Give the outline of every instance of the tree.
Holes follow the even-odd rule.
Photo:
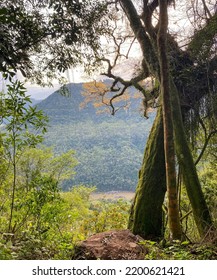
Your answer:
[[[164,139],[165,164],[166,168],[167,193],[168,199],[168,209],[169,227],[172,239],[181,239],[181,229],[179,213],[176,180],[176,173],[175,152],[173,132],[173,124],[171,104],[170,80],[169,65],[167,55],[167,34],[168,22],[167,5],[166,1],[159,1],[160,14],[159,15],[159,27],[157,37],[160,67],[160,73],[161,91],[162,99],[163,117]]]
[[[211,87],[215,90],[215,73],[212,67],[215,65],[216,57],[210,50],[210,46],[213,46],[213,42],[210,38],[214,38],[216,32],[214,28],[216,15],[209,13],[209,18],[200,27],[198,34],[202,31],[210,27],[212,31],[207,44],[207,40],[203,39],[200,44],[209,54],[209,67],[207,70],[207,62],[199,60],[199,53],[195,57],[190,49],[184,49],[179,46],[174,37],[169,34],[167,35],[168,45],[168,56],[170,60],[170,79],[169,83],[172,108],[172,116],[174,128],[174,132],[175,146],[178,163],[181,169],[184,182],[192,205],[193,213],[200,235],[204,236],[209,228],[213,225],[210,215],[201,187],[187,139],[185,127],[192,122],[192,112],[194,112],[195,118],[199,116],[199,111],[205,109],[204,104],[204,100],[209,100]],[[142,5],[138,7],[130,1],[116,1],[116,6],[119,2],[123,10],[124,14],[127,18],[131,29],[140,47],[142,55],[142,61],[139,75],[127,81],[123,80],[120,76],[114,74],[114,68],[118,58],[123,57],[120,51],[120,47],[123,39],[116,40],[116,51],[118,54],[115,58],[114,63],[102,56],[100,60],[108,64],[107,70],[105,74],[114,80],[112,87],[114,94],[113,100],[123,94],[128,86],[138,86],[139,82],[146,77],[153,76],[160,81],[160,64],[157,55],[157,33],[159,29],[159,19],[157,11],[159,5],[158,1],[142,1]],[[161,230],[156,231],[156,228],[160,229],[162,221],[160,218],[150,221],[147,217],[152,217],[161,216],[158,209],[162,209],[160,203],[155,208],[151,207],[144,207],[145,197],[147,198],[147,203],[151,205],[150,200],[158,194],[162,198],[156,201],[164,201],[164,193],[161,189],[165,189],[164,181],[164,177],[156,183],[153,188],[149,188],[148,178],[156,176],[154,166],[158,166],[156,150],[153,149],[149,154],[146,148],[143,164],[144,167],[151,153],[151,158],[157,161],[153,163],[153,169],[142,168],[140,174],[140,178],[131,212],[129,227],[132,231],[145,237],[152,236],[156,237],[161,235]],[[158,132],[155,128],[162,129],[162,127],[156,126],[157,120],[147,143],[147,147],[151,147]],[[144,93],[145,104],[147,105],[151,99],[149,94],[144,90],[140,90]],[[118,83],[123,83],[123,88],[118,88]],[[207,5],[203,6],[208,16]],[[197,40],[198,35],[190,41]],[[198,82],[195,88],[195,78]],[[146,208],[147,213],[141,213]],[[161,142],[153,147],[160,146]],[[192,130],[196,131],[196,125]],[[163,166],[161,170],[166,170]],[[160,109],[157,118],[161,112]],[[155,22],[153,19],[155,15]]]
[[[194,215],[199,231],[202,236],[206,233],[208,229],[212,224],[209,212],[205,201],[202,192],[194,164],[185,135],[181,115],[180,107],[178,99],[179,90],[178,86],[178,82],[174,83],[172,78],[170,81],[170,86],[172,101],[174,130],[176,150],[177,157],[180,165],[182,169],[183,176],[186,187],[192,206]],[[150,59],[150,49],[154,52],[153,46],[148,36],[143,35],[144,30],[141,25],[140,21],[136,12],[135,7],[133,11],[133,9],[131,1],[121,2],[127,13],[130,22],[135,31],[138,30],[138,26],[141,26],[140,29],[142,31],[137,33],[138,42],[139,41],[148,65],[152,64],[152,66],[149,66],[151,71],[158,72],[158,69],[151,69],[151,67],[156,66],[157,63],[153,64],[152,60],[154,56],[153,54]],[[143,21],[147,24],[151,24],[150,17],[155,9],[158,5],[157,1],[153,1],[148,7],[146,0],[146,5],[143,9],[144,15]],[[175,43],[173,39],[169,37],[169,45],[176,46],[177,56],[182,52]],[[148,32],[150,37],[153,42],[155,39],[155,35],[152,24]],[[135,18],[137,18],[137,26],[135,23]],[[147,46],[150,48],[148,51]],[[146,41],[150,42],[147,44]],[[202,93],[199,91],[200,95]]]
[[[37,111],[35,107],[31,107],[29,104],[31,103],[30,98],[26,96],[25,89],[22,83],[18,81],[13,81],[10,79],[11,83],[7,87],[7,95],[3,94],[1,101],[2,111],[1,117],[2,119],[2,123],[4,126],[4,133],[0,132],[1,140],[1,150],[3,147],[3,151],[1,154],[1,161],[5,157],[7,158],[8,166],[12,165],[12,175],[11,200],[10,212],[9,221],[8,232],[12,232],[12,225],[14,209],[16,191],[17,183],[17,164],[21,154],[27,146],[34,147],[41,142],[43,138],[41,134],[42,133],[46,132],[47,117],[43,115],[42,111]]]
[[[18,1],[1,1],[0,8],[0,35],[1,39],[0,48],[0,72],[8,72],[20,70],[24,76],[40,84],[49,84],[53,78],[60,79],[61,73],[73,65],[82,64],[84,60],[86,64],[90,61],[94,54],[100,50],[99,45],[99,36],[103,31],[104,27],[104,23],[96,20],[102,15],[106,14],[106,6],[102,3],[98,3],[94,1],[70,1],[56,0],[28,1],[20,0]]]

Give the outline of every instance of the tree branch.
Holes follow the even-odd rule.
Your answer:
[[[201,159],[204,154],[208,144],[213,135],[215,135],[217,132],[217,130],[213,130],[215,131],[211,131],[206,138],[204,144],[200,153],[196,161],[195,160],[195,165],[197,165]]]
[[[130,25],[140,45],[143,55],[146,64],[148,68],[150,73],[157,75],[158,77],[160,76],[159,71],[159,66],[157,56],[156,54],[153,46],[150,39],[146,33],[146,31],[142,24],[142,23],[138,14],[131,0],[119,0],[120,4],[126,15],[130,23]]]

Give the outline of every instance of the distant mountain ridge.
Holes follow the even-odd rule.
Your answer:
[[[68,92],[70,93],[66,96],[62,95],[60,91],[56,91],[46,98],[39,103],[38,107],[48,113],[52,122],[61,122],[62,118],[66,116],[69,117],[68,121],[72,121],[88,119],[94,119],[95,121],[99,121],[106,120],[114,118],[123,118],[125,119],[130,116],[128,115],[133,113],[136,118],[141,118],[139,111],[139,105],[142,100],[133,100],[133,111],[131,106],[131,110],[127,112],[122,109],[122,110],[116,112],[115,116],[111,116],[109,113],[105,114],[98,114],[92,103],[88,103],[84,108],[80,108],[81,103],[84,102],[84,97],[81,93],[83,89],[84,83],[72,83],[67,85]],[[131,94],[135,93],[135,88],[131,88]],[[106,80],[105,83],[112,83],[108,80]],[[58,111],[55,109],[58,108]],[[129,117],[132,118],[132,116]]]
[[[85,110],[81,113],[79,107],[80,104],[84,99],[81,94],[82,89],[83,85],[82,83],[77,83],[79,84],[68,84],[67,87],[69,91],[69,95],[67,96],[62,95],[60,91],[56,91],[46,98],[39,103],[38,108],[43,110],[47,113],[50,118],[51,122],[58,122],[64,121],[65,123],[65,117],[68,117],[68,121],[75,121],[82,118],[91,117],[93,113],[89,111]]]
[[[41,102],[43,101],[39,99],[37,99],[31,98],[31,104],[29,105],[34,106],[40,103]]]
[[[84,83],[77,84],[68,84],[69,96],[63,96],[57,91],[52,94],[37,104],[38,108],[43,110],[48,116],[50,120],[50,126],[44,143],[49,146],[54,146],[54,150],[59,153],[72,149],[76,151],[76,156],[80,164],[76,168],[77,173],[73,179],[65,183],[63,188],[67,189],[74,185],[83,184],[91,186],[95,185],[99,191],[124,190],[134,190],[137,183],[137,175],[141,164],[145,142],[153,121],[153,115],[146,121],[139,112],[139,100],[133,100],[132,109],[127,111],[121,110],[114,116],[107,114],[97,114],[93,104],[89,103],[84,109],[80,109],[80,105],[84,100],[82,93]]]

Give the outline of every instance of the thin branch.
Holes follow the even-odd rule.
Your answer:
[[[130,51],[136,39],[136,37],[134,37],[132,41],[126,54],[126,58],[128,58]]]
[[[192,212],[192,210],[191,210],[189,211],[185,214],[185,215],[180,218],[180,221],[182,221],[189,216]]]
[[[205,0],[202,0],[203,5],[204,7],[205,15],[208,14],[208,17],[211,18],[212,16],[206,4]]]
[[[213,136],[217,133],[217,129],[212,131],[207,135],[207,130],[204,123],[202,119],[200,117],[199,122],[204,131],[204,133],[205,141],[200,153],[196,161],[195,160],[195,165],[197,165],[201,159],[204,154],[206,149],[209,142],[212,137]]]
[[[113,100],[121,96],[125,93],[126,89],[130,86],[125,85],[127,86],[123,86],[125,87],[121,90],[121,92],[113,96],[110,100],[110,105],[112,109],[112,113],[110,114],[114,115],[116,111],[115,110],[113,103]]]

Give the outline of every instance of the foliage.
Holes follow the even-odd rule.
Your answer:
[[[0,241],[0,259],[70,259],[75,243],[96,232],[113,228],[126,228],[129,208],[129,203],[121,200],[117,202],[97,201],[90,201],[90,195],[95,189],[82,186],[73,189],[68,193],[60,194],[60,187],[61,183],[75,174],[74,168],[78,162],[74,159],[74,151],[69,151],[60,155],[54,156],[51,148],[36,147],[43,139],[36,134],[41,130],[46,132],[45,123],[46,119],[38,109],[29,105],[30,99],[25,94],[25,89],[19,81],[14,81],[10,78],[11,83],[8,87],[7,95],[2,95],[1,104],[1,114],[4,129],[1,134],[1,148],[0,152],[1,166],[0,229],[1,236]]]
[[[75,166],[75,161],[70,161],[71,153],[52,159],[48,156],[37,157],[41,152],[34,153],[26,150],[26,146],[34,147],[43,140],[41,136],[33,133],[31,129],[41,129],[45,132],[44,123],[44,118],[34,107],[24,108],[29,100],[21,83],[15,82],[8,86],[8,94],[1,101],[1,114],[4,118],[6,133],[0,135],[0,161],[1,223],[0,229],[2,236],[0,243],[1,256],[5,259],[31,259],[35,258],[46,259],[70,258],[75,241],[84,239],[90,234],[113,227],[118,228],[125,227],[128,210],[128,204],[122,201],[114,202],[90,202],[90,191],[81,186],[72,190],[69,200],[60,195],[59,184],[72,175],[71,168]],[[106,5],[98,6],[96,0],[89,5],[87,1],[25,1],[19,0],[14,5],[14,1],[3,1],[0,5],[1,36],[0,69],[12,76],[11,68],[15,70],[20,69],[25,76],[32,77],[39,83],[43,83],[45,71],[48,78],[53,79],[56,68],[60,73],[70,66],[83,62],[88,64],[98,52],[99,38],[107,21],[100,21],[106,13]],[[200,116],[200,111],[195,109],[199,104],[203,103],[203,96],[212,90],[215,94],[216,73],[213,65],[217,64],[214,59],[215,52],[209,52],[213,45],[216,32],[216,15],[206,22],[211,22],[211,29],[201,28],[202,32],[196,33],[194,51],[199,52],[202,46],[202,52],[192,55],[179,48],[175,41],[169,37],[171,45],[170,54],[175,64],[181,65],[181,69],[175,80],[174,93],[179,93],[184,104],[190,104],[190,111],[195,110],[195,115]],[[152,28],[151,19],[159,1],[145,2],[152,7],[145,9],[141,18],[134,9],[132,1],[120,1],[125,8],[125,12],[129,19],[143,51],[143,64],[148,64],[152,75],[158,72],[158,59],[155,60],[155,33]],[[197,199],[195,192],[200,186],[195,169],[195,180],[191,181],[190,171],[194,170],[194,166],[185,137],[180,114],[174,121],[178,128],[176,132],[181,135],[176,144],[185,148],[177,152],[185,179],[190,191],[194,211],[202,206],[203,193],[199,194],[201,199]],[[192,258],[192,254],[198,254],[200,258],[213,258],[216,252],[212,253],[212,244],[206,244],[193,248],[186,243],[179,243],[173,242],[160,249],[162,256],[175,259]],[[114,180],[118,175],[113,176],[110,171],[112,167],[104,168],[104,162],[110,161],[114,169],[113,156],[109,158],[108,154],[112,154],[109,146],[104,157],[106,136],[96,158],[92,157],[96,154],[95,142],[93,140],[91,153],[87,157],[96,160],[103,157],[99,170],[105,169],[104,179],[108,176],[117,186],[121,185]],[[215,208],[212,198],[217,194],[214,187],[216,180],[215,175],[215,166],[209,167],[203,173],[205,194],[211,208]],[[124,155],[117,164],[125,168],[122,163],[128,161],[126,154],[130,153],[133,159],[137,155],[131,147],[112,139],[111,146],[117,144],[118,149],[122,149]],[[202,236],[211,220],[203,215],[207,208],[201,207],[200,214],[194,217],[204,221],[206,226],[200,225]],[[198,66],[198,58],[203,58],[210,54],[212,68],[207,68],[207,59]],[[189,58],[187,66],[179,60],[183,53]],[[192,124],[188,108],[182,114]],[[160,253],[153,250],[148,258],[153,258]],[[42,168],[42,161],[47,162],[49,168]],[[172,102],[177,106],[174,112],[179,112],[179,104]],[[35,3],[27,10],[26,3]],[[108,136],[113,134],[107,125]],[[123,176],[130,175],[126,168]],[[118,39],[115,46],[119,48],[118,41],[123,42]],[[111,63],[108,63],[111,77]],[[181,205],[187,208],[187,201]],[[35,59],[36,54],[43,55]],[[85,148],[89,149],[88,141]],[[69,168],[64,165],[66,160]],[[174,72],[180,67],[174,67]],[[188,68],[183,73],[182,68]],[[89,162],[85,156],[83,160]],[[87,171],[83,170],[82,175]]]
[[[91,211],[91,215],[85,219],[84,219],[82,224],[81,227],[81,231],[85,233],[86,231],[87,236],[91,234],[107,231],[113,229],[122,229],[126,228],[128,219],[128,215],[130,204],[128,201],[125,201],[121,199],[120,199],[116,201],[105,201],[107,200],[96,201],[92,202],[90,206]]]
[[[66,179],[74,174],[74,168],[77,162],[73,156],[73,151],[69,151],[66,153],[59,156],[55,157],[50,149],[41,149],[32,148],[24,150],[17,166],[16,194],[15,192],[14,210],[13,221],[14,221],[13,232],[14,233],[19,230],[25,229],[25,227],[36,227],[40,231],[45,230],[41,228],[42,216],[43,215],[55,216],[55,207],[52,209],[53,201],[56,202],[55,206],[60,199],[59,194],[60,184]],[[5,184],[1,186],[2,190],[1,202],[2,206],[2,211],[6,211],[9,199],[7,185],[10,184],[10,179],[11,175],[9,171],[5,179]],[[50,208],[51,212],[45,212],[44,207]],[[9,222],[5,219],[5,225]],[[2,221],[6,218],[1,216]],[[26,221],[30,220],[30,222]]]
[[[47,181],[41,181],[40,185],[44,187],[39,191],[32,191],[28,198],[25,196],[21,202],[24,209],[29,203],[29,209],[31,216],[26,217],[25,225],[19,228],[13,236],[6,233],[2,234],[0,245],[0,259],[71,259],[73,253],[73,249],[77,242],[86,238],[93,233],[105,230],[114,229],[125,228],[126,226],[129,208],[129,202],[121,200],[117,201],[93,201],[90,196],[96,188],[87,188],[83,186],[74,187],[70,192],[64,193],[60,193],[51,182],[49,186]],[[25,215],[24,210],[17,213],[21,220]],[[4,232],[3,223],[0,231]]]
[[[42,148],[30,148],[25,151],[20,159],[19,172],[19,180],[28,187],[31,181],[34,181],[38,174],[42,174],[45,176],[52,177],[57,183],[61,185],[61,183],[68,179],[73,177],[75,174],[74,168],[78,163],[74,156],[75,154],[74,150],[69,150],[66,152],[59,155],[54,156],[52,148],[40,147]]]
[[[215,40],[217,27],[217,15],[215,14],[208,22],[208,24],[204,25],[204,27],[199,30],[195,31],[195,34],[193,39],[190,43],[189,45],[189,49],[193,54],[195,57],[196,55],[199,62],[202,60],[206,60],[215,53],[213,46],[215,44]]]
[[[146,240],[146,241],[140,243],[145,247],[147,253],[145,256],[146,261],[147,260],[206,260],[211,259],[215,260],[216,258],[216,250],[215,243],[210,243],[192,244],[187,241],[181,241],[175,240],[172,242],[167,242],[163,240],[159,243],[157,243],[153,241]]]
[[[22,147],[25,147],[26,145],[33,146],[42,141],[42,139],[38,132],[45,133],[48,120],[44,115],[42,111],[38,110],[30,105],[31,101],[30,97],[26,95],[26,89],[21,81],[9,79],[10,82],[7,86],[7,90],[6,94],[1,92],[1,121],[7,133],[2,135],[8,138],[6,140],[7,145],[4,144],[5,148],[7,146],[9,150],[11,145],[15,142],[19,145],[18,149],[22,150]],[[35,129],[36,133],[32,133],[28,130],[32,128]]]
[[[212,142],[207,148],[206,154],[204,159],[200,164],[200,177],[205,197],[208,203],[210,210],[212,214],[212,217],[215,222],[217,222],[217,213],[216,209],[217,203],[217,191],[216,187],[217,177],[216,152],[214,148],[213,147],[213,143],[216,143],[215,142],[216,136],[215,137]],[[214,146],[215,147],[216,145],[214,144]]]
[[[193,148],[194,157],[198,168],[198,172],[204,194],[206,200],[211,213],[213,221],[216,223],[217,219],[216,203],[217,199],[217,191],[216,187],[217,175],[216,177],[217,172],[216,157],[217,153],[216,144],[217,137],[216,122],[216,117],[212,115],[212,122],[207,122],[205,117],[203,122],[201,121],[203,125],[202,127],[199,127],[194,143]],[[187,200],[184,198],[185,202]]]
[[[83,63],[88,64],[95,53],[100,50],[99,43],[99,36],[103,31],[106,24],[99,20],[100,16],[105,15],[107,11],[107,7],[103,2],[91,1],[66,1],[58,0],[28,1],[20,0],[15,2],[11,0],[1,1],[0,8],[0,33],[1,41],[0,45],[1,49],[0,56],[0,72],[11,72],[13,71],[20,70],[24,76],[30,78],[40,84],[48,83],[54,78],[61,78],[60,73],[73,66]]]
[[[5,157],[6,166],[8,164],[8,168],[7,172],[11,172],[11,189],[10,187],[11,195],[10,193],[11,200],[10,213],[8,227],[8,231],[11,232],[13,231],[12,227],[15,204],[15,193],[17,190],[17,163],[20,157],[26,146],[33,147],[42,142],[43,138],[42,136],[46,131],[47,117],[44,116],[42,111],[37,110],[35,107],[28,106],[28,103],[31,103],[30,98],[26,94],[26,89],[20,81],[16,80],[15,81],[9,76],[9,82],[10,82],[7,86],[7,90],[6,94],[2,93],[1,96],[1,114],[2,122],[4,130],[0,135],[1,139],[1,148],[3,148],[1,155],[3,162]],[[29,131],[33,129],[33,132]]]
[[[107,81],[107,84],[106,81],[101,82],[103,81],[97,82],[96,81],[92,82],[84,83],[83,86],[82,96],[84,97],[84,101],[81,103],[80,107],[85,107],[88,103],[92,103],[94,107],[99,113],[103,113],[107,112],[113,115],[119,110],[121,109],[126,111],[129,110],[130,104],[132,104],[132,100],[137,98],[141,99],[142,95],[139,91],[137,94],[131,89],[131,91],[127,90],[126,91],[124,95],[119,95],[114,98],[114,95],[111,90],[111,86]],[[119,86],[119,83],[118,85],[115,86]]]
[[[216,191],[217,172],[216,174],[217,167],[216,163],[211,163],[213,164],[207,163],[204,167],[203,171],[201,171],[201,178],[205,194],[206,198],[208,201],[211,208],[215,209],[216,207],[217,189]]]

